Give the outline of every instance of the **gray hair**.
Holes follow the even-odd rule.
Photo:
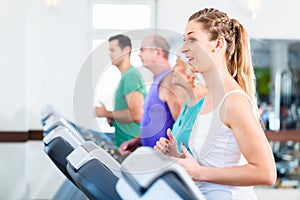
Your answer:
[[[164,54],[164,58],[168,59],[169,57],[170,45],[167,39],[164,37],[160,35],[153,35],[148,37],[151,38],[154,46],[156,48],[161,48],[163,50]]]

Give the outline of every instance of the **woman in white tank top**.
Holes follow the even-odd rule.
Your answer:
[[[191,67],[195,71],[201,72],[205,80],[209,93],[205,98],[203,106],[195,122],[189,141],[189,146],[192,152],[193,156],[186,151],[183,145],[184,158],[177,160],[198,184],[199,188],[207,199],[242,199],[257,199],[253,190],[253,185],[273,185],[276,180],[276,168],[271,149],[258,120],[257,105],[255,94],[254,76],[250,53],[249,39],[247,33],[243,27],[237,20],[228,18],[227,14],[215,9],[203,9],[191,16],[186,26],[182,51],[186,56]]]

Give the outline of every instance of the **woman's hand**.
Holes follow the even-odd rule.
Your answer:
[[[188,151],[186,147],[185,147],[183,143],[181,143],[181,148],[184,154],[185,158],[179,159],[176,162],[183,166],[187,172],[191,177],[194,181],[199,181],[199,174],[201,174],[201,169],[203,172],[203,167],[199,165],[197,161],[194,158]]]
[[[172,133],[170,129],[168,129],[167,132],[167,134],[169,138],[169,140],[163,137],[161,137],[159,141],[157,141],[155,146],[154,147],[155,150],[160,151],[169,156],[176,157],[180,157],[181,155],[177,150],[177,142]]]

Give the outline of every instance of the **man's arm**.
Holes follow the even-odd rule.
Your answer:
[[[175,120],[177,119],[180,113],[183,102],[186,100],[186,96],[181,92],[176,87],[173,83],[172,85],[172,73],[165,77],[165,78],[161,83],[159,87],[159,97],[160,97],[162,101],[166,102],[169,108],[173,118]]]
[[[140,122],[142,114],[143,96],[141,92],[133,91],[135,92],[128,93],[126,96],[126,100],[128,105],[128,109],[113,111],[108,111],[102,104],[102,108],[100,107],[96,107],[96,116],[101,117],[105,117],[109,119],[114,120],[118,122],[125,123]]]
[[[139,122],[140,122],[142,116],[143,108],[142,110],[143,102],[143,96],[141,92],[133,91],[135,92],[128,93],[126,96],[126,100],[128,105],[128,109],[116,111],[113,111],[111,116],[115,121],[124,123]]]

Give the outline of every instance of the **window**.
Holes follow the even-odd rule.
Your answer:
[[[104,55],[108,58],[109,54],[107,43],[108,38],[114,35],[122,33],[126,34],[126,32],[139,29],[154,28],[155,26],[155,4],[156,0],[91,0],[88,7],[89,19],[89,47],[90,52],[100,53],[96,51],[101,49],[101,53],[100,57]],[[98,76],[97,84],[94,95],[94,104],[99,107],[99,101],[105,104],[108,109],[113,109],[114,88],[115,89],[121,77],[119,71],[109,63],[102,63],[106,68],[100,79]],[[141,62],[138,56],[139,51],[136,49],[132,49],[131,58],[131,62],[135,67],[141,66]],[[99,118],[97,121],[101,131],[108,132],[113,132],[112,128],[108,126],[105,119]],[[95,67],[99,67],[98,65],[102,59],[97,57]],[[131,37],[133,46],[140,42]],[[100,45],[100,49],[94,51]],[[107,49],[107,54],[103,51]]]
[[[105,41],[111,36],[117,34],[137,29],[154,28],[155,26],[155,0],[126,0],[128,1],[120,0],[92,0],[89,9],[90,16],[89,23],[89,49],[92,51],[99,45]]]
[[[134,29],[151,28],[151,7],[147,5],[141,5],[131,4],[133,5],[125,4],[94,4],[92,11],[92,24],[94,29],[116,29],[127,30]]]

